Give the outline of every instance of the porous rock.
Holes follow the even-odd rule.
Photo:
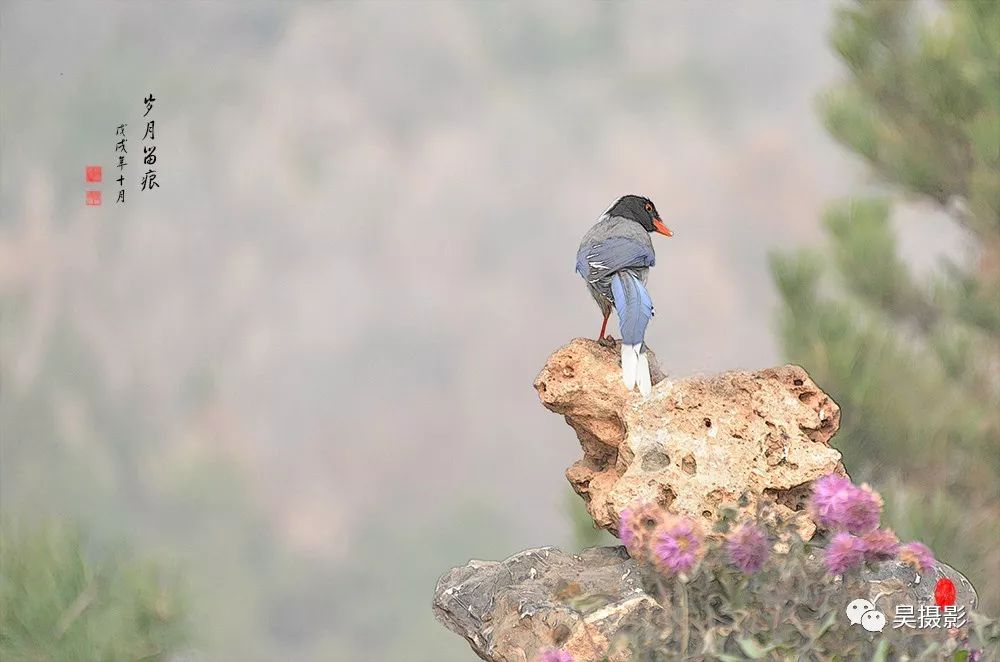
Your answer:
[[[661,609],[656,601],[643,590],[635,561],[628,556],[623,547],[601,547],[585,550],[579,555],[572,555],[552,547],[525,550],[501,562],[474,560],[445,574],[437,583],[433,606],[436,617],[444,626],[465,638],[480,657],[491,662],[522,662],[535,660],[539,650],[554,646],[569,651],[577,661],[596,660],[605,655],[616,633],[624,627],[648,622],[651,610]]]
[[[534,384],[544,407],[563,415],[579,439],[584,455],[565,472],[568,480],[584,501],[596,525],[617,535],[620,511],[637,502],[652,502],[689,516],[715,520],[720,506],[734,504],[745,494],[750,502],[744,506],[752,509],[759,498],[777,501],[778,512],[794,520],[806,539],[816,530],[803,506],[813,481],[831,472],[844,473],[839,452],[828,443],[839,427],[840,409],[809,377],[803,368],[789,365],[752,372],[736,371],[705,377],[665,378],[653,358],[651,362],[654,386],[649,397],[626,390],[621,378],[620,345],[578,338],[551,355]]]

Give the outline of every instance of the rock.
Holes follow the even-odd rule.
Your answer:
[[[817,528],[803,507],[814,480],[832,472],[845,474],[840,455],[829,443],[839,426],[839,407],[796,365],[751,372],[729,372],[710,377],[666,378],[651,356],[653,390],[649,398],[625,390],[620,377],[620,344],[577,339],[553,354],[534,383],[543,405],[564,416],[580,440],[584,456],[565,472],[597,525],[617,534],[620,511],[638,501],[652,502],[689,517],[715,519],[721,505],[734,505],[746,496],[741,507],[753,510],[759,502],[774,502],[777,516],[796,523],[803,538],[811,538]],[[576,662],[628,662],[631,653],[621,644],[631,631],[673,619],[643,587],[643,568],[620,547],[598,547],[573,555],[552,547],[526,550],[502,562],[474,561],[446,573],[437,583],[433,606],[437,620],[466,639],[481,658],[491,662],[534,662],[540,649],[551,647],[567,650]],[[868,598],[892,621],[896,605],[931,605],[937,580],[946,576],[956,584],[958,605],[970,611],[978,605],[974,588],[961,574],[940,562],[923,574],[895,559],[862,570],[863,587],[851,581],[852,598]],[[810,571],[826,572],[819,548],[806,559]]]
[[[539,650],[548,647],[562,647],[572,653],[576,662],[602,659],[615,633],[625,627],[649,621],[650,612],[661,608],[643,589],[635,561],[629,558],[623,547],[601,547],[588,549],[576,557],[551,546],[523,551],[502,562],[472,561],[445,574],[437,583],[433,606],[436,617],[445,627],[463,636],[482,659],[497,662],[532,662]]]
[[[936,561],[933,567],[922,573],[917,571],[910,564],[895,560],[881,563],[872,569],[862,570],[862,578],[869,583],[869,593],[866,597],[874,603],[879,610],[884,612],[891,623],[896,604],[913,605],[916,614],[919,605],[935,605],[934,593],[936,584],[939,579],[946,578],[951,579],[956,588],[956,606],[965,607],[966,615],[978,607],[978,596],[971,582],[962,574],[946,564]]]
[[[570,651],[575,662],[623,662],[629,659],[626,649],[609,650],[618,633],[631,626],[651,623],[661,608],[656,599],[644,590],[637,563],[629,558],[623,547],[593,547],[576,556],[552,547],[525,550],[502,562],[472,561],[443,575],[436,585],[433,607],[436,617],[444,626],[465,638],[481,659],[491,662],[534,662],[539,650],[553,646]],[[920,605],[933,604],[934,585],[939,577],[951,577],[957,588],[957,605],[966,606],[966,615],[978,604],[974,589],[960,573],[941,563],[920,576],[906,564],[890,560],[861,575],[870,583],[867,596],[892,621],[896,603],[913,605],[917,614]]]
[[[626,391],[620,377],[620,346],[578,338],[552,354],[534,383],[544,407],[563,415],[578,437],[585,455],[568,469],[565,475],[585,503],[596,525],[616,534],[621,510],[638,501],[649,501],[690,516],[714,519],[719,505],[734,503],[746,492],[752,509],[758,499],[775,499],[779,505],[779,512],[797,521],[801,535],[808,539],[816,529],[803,508],[813,480],[832,472],[844,473],[839,452],[828,443],[839,427],[840,408],[809,377],[801,367],[790,365],[753,372],[733,371],[709,377],[667,379],[655,367],[652,392],[648,398]]]

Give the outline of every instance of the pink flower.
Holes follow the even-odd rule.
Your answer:
[[[549,649],[540,650],[535,662],[574,662],[572,655],[569,652],[562,649],[548,648]]]
[[[864,548],[865,561],[884,561],[892,559],[896,557],[899,547],[899,542],[897,537],[891,529],[877,529],[862,536],[862,541]]]
[[[825,528],[836,531],[844,530],[857,535],[863,535],[877,528],[880,520],[882,505],[881,497],[866,486],[856,486],[847,478],[832,474],[817,480],[813,487],[813,492],[810,502],[810,509],[817,522]]]
[[[911,565],[921,572],[925,572],[933,567],[934,563],[934,558],[930,549],[922,543],[918,542],[910,542],[899,546],[898,558],[903,562]]]
[[[828,546],[825,553],[825,562],[830,573],[835,575],[840,574],[852,568],[859,566],[864,562],[865,548],[862,539],[845,532],[837,533]]]
[[[771,552],[766,533],[759,525],[745,523],[730,533],[727,539],[726,546],[731,562],[744,573],[751,574],[759,570],[764,564]]]
[[[696,524],[692,520],[682,517],[671,517],[666,521],[654,532],[651,548],[653,561],[660,570],[670,574],[687,572],[694,566],[700,556],[701,550],[702,535]]]
[[[619,530],[619,538],[626,548],[632,549],[637,537],[637,533],[633,525],[634,519],[633,508],[626,508],[620,513]]]
[[[649,543],[652,532],[663,520],[666,515],[665,511],[657,505],[649,503],[638,503],[621,511],[619,526],[619,538],[634,558],[642,560],[647,557]]]

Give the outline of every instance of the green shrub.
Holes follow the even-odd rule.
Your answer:
[[[0,528],[0,657],[4,662],[97,660],[107,662],[165,659],[187,641],[183,609],[172,582],[154,564],[134,559],[123,550],[90,549],[83,535],[73,527],[56,523],[20,527],[5,521]]]
[[[719,519],[709,531],[698,521],[672,513],[653,503],[638,503],[622,511],[618,534],[640,569],[646,589],[664,608],[651,613],[650,619],[621,629],[605,660],[627,659],[633,662],[656,662],[674,660],[922,660],[982,660],[1000,644],[1000,624],[978,613],[971,613],[951,596],[952,611],[942,610],[938,627],[919,627],[920,606],[902,581],[880,577],[875,596],[865,570],[878,570],[881,563],[908,564],[923,577],[930,577],[935,561],[923,543],[900,544],[892,530],[881,528],[882,498],[867,486],[856,486],[848,479],[833,474],[816,481],[809,505],[810,516],[821,528],[821,533],[806,542],[799,534],[802,519],[784,517],[769,503],[760,503],[755,511],[748,512],[749,499],[719,510]],[[853,600],[870,598],[886,619],[881,632],[871,632],[848,618],[845,610]],[[568,651],[549,649],[538,655],[539,662],[573,662]],[[916,628],[897,620],[896,605],[912,605]]]

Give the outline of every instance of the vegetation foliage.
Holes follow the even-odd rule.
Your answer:
[[[160,567],[148,561],[136,559],[122,549],[88,549],[87,541],[77,530],[55,523],[20,528],[6,521],[0,533],[0,658],[7,662],[23,662],[43,660],[99,660],[110,662],[169,659],[186,644],[188,637],[184,603],[174,579]]]
[[[780,335],[789,359],[804,366],[841,406],[844,418],[836,442],[853,477],[874,482],[887,501],[888,520],[902,536],[922,539],[981,588],[988,611],[998,608],[996,586],[1000,578],[1000,381],[1000,3],[966,0],[929,6],[900,0],[852,3],[837,11],[831,42],[848,70],[847,78],[821,98],[821,115],[832,136],[867,162],[883,191],[833,203],[823,218],[828,242],[822,249],[773,256],[772,271],[781,296]],[[919,276],[901,253],[893,216],[898,201],[919,202],[919,214],[944,216],[963,231],[968,249],[964,258],[948,260],[929,276]]]
[[[903,572],[928,573],[934,561],[921,543],[899,545],[891,531],[880,528],[881,500],[876,492],[833,475],[818,482],[810,504],[812,515],[824,528],[822,534],[803,541],[794,519],[782,519],[766,501],[747,514],[748,500],[722,509],[712,531],[702,531],[698,522],[672,514],[654,504],[639,504],[621,513],[620,538],[638,563],[648,591],[664,607],[619,632],[608,651],[605,660],[621,659],[622,652],[636,662],[678,660],[827,660],[831,659],[902,660],[977,660],[1000,646],[1000,623],[963,608],[956,612],[950,627],[916,627],[894,622],[895,604],[917,606],[904,593],[887,590],[874,595],[865,570],[877,570],[882,563],[899,564]],[[844,610],[852,599],[870,597],[887,619],[882,632],[870,632],[848,618]],[[574,662],[569,650],[551,649],[539,653],[540,662]],[[847,560],[836,545],[841,538],[857,542],[857,555]],[[596,607],[592,595],[576,606],[584,615]]]
[[[892,612],[885,613],[889,621],[881,633],[868,633],[859,625],[851,625],[845,614],[846,596],[867,596],[870,588],[859,566],[839,576],[831,575],[824,561],[821,544],[817,541],[804,542],[792,526],[770,530],[771,539],[784,539],[788,552],[773,556],[760,570],[749,575],[735,566],[725,546],[710,536],[700,567],[689,575],[664,576],[652,565],[646,565],[649,587],[665,607],[651,624],[626,633],[619,645],[630,649],[636,662],[694,659],[713,659],[731,662],[742,660],[800,660],[863,659],[867,660],[968,659],[996,647],[1000,639],[1000,626],[980,614],[968,614],[969,632],[952,636],[944,629],[892,628]],[[732,511],[720,523],[714,533],[723,534],[730,530],[736,510]]]

